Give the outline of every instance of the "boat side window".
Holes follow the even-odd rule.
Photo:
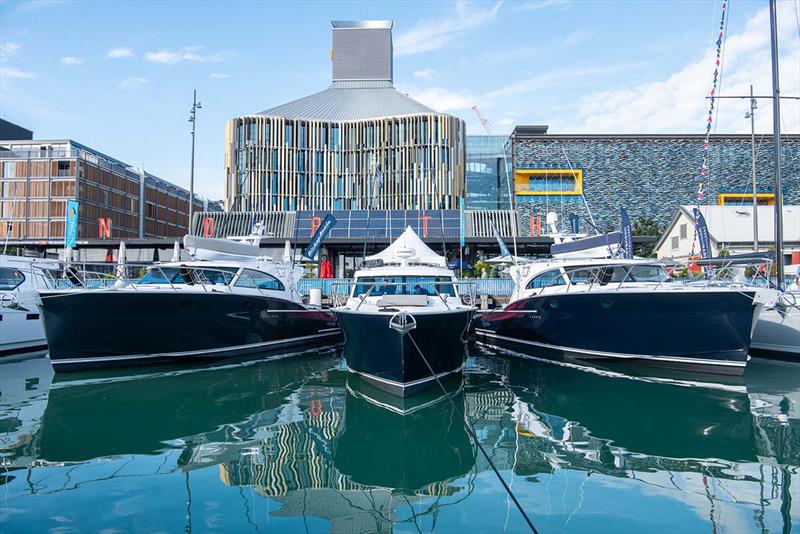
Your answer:
[[[230,285],[238,269],[235,267],[219,267],[213,268],[210,267],[206,268],[193,269],[198,279],[198,283],[217,285]]]
[[[580,269],[568,272],[569,279],[572,285],[583,284],[587,284],[591,283],[594,279],[594,275],[590,269]]]
[[[178,268],[151,268],[138,283],[140,285],[168,284],[182,284],[186,283]]]
[[[25,279],[24,273],[16,269],[4,267],[0,267],[0,290],[12,290],[18,287]]]
[[[527,285],[525,289],[536,289],[554,286],[566,285],[560,269],[552,269],[541,274],[532,279]]]
[[[631,268],[628,280],[638,282],[670,282],[672,279],[664,270],[662,266],[656,265],[636,265]]]
[[[248,269],[244,269],[238,279],[235,285],[238,287],[255,288],[265,290],[276,290],[281,291],[285,289],[283,284],[276,278],[269,274],[254,270]]]

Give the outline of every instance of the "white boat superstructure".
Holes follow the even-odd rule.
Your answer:
[[[0,356],[40,351],[46,349],[46,342],[39,311],[36,306],[36,290],[47,286],[46,282],[48,270],[60,270],[59,262],[52,260],[4,255],[0,255]]]
[[[334,309],[346,340],[345,359],[349,369],[360,374],[377,386],[392,393],[404,396],[431,384],[436,377],[459,371],[464,361],[464,336],[473,312],[474,291],[468,304],[463,300],[455,273],[446,267],[446,259],[432,251],[409,226],[387,249],[378,254],[365,258],[365,268],[357,271],[352,284],[347,284],[346,301]],[[427,364],[420,351],[429,359]],[[415,343],[409,342],[409,333]]]

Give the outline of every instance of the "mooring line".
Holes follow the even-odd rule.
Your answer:
[[[468,432],[479,449],[489,464],[504,488],[513,501],[518,510],[534,534],[538,534],[537,530],[518,500],[511,489],[507,484],[480,442],[472,425],[465,413],[463,413],[463,418],[466,424]],[[443,385],[425,356],[409,331],[407,334],[412,343],[422,358],[427,367],[442,391],[455,410],[457,410],[457,406]]]

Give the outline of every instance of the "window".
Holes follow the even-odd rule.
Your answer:
[[[4,267],[0,267],[0,290],[12,290],[19,286],[25,279],[24,275],[20,270]]]
[[[679,247],[679,238],[678,236],[675,236],[671,237],[671,249],[676,251]]]
[[[534,289],[562,285],[566,285],[561,272],[560,269],[554,269],[545,272],[532,279],[526,286],[527,289]]]
[[[273,290],[282,291],[285,289],[283,284],[277,279],[269,274],[254,270],[248,269],[244,269],[240,275],[235,285],[238,287],[255,288],[265,290]]]
[[[191,269],[192,273],[196,279],[196,283],[216,285],[229,285],[232,281],[239,268],[233,267],[221,267],[211,268]]]
[[[668,282],[673,280],[664,270],[660,265],[634,265],[630,270],[628,277],[628,281],[639,282]]]
[[[583,178],[581,169],[524,169],[515,171],[514,182],[514,194],[525,196],[535,196],[554,195],[558,196],[573,195],[581,195],[583,190]]]
[[[69,161],[57,161],[57,176],[62,177],[69,176],[73,175],[71,171],[71,166]]]
[[[357,279],[353,295],[363,295],[369,292],[369,296],[400,295],[425,295],[434,296],[438,293],[452,296],[456,296],[451,277],[441,276],[399,276],[385,277],[362,277]]]
[[[171,283],[176,284],[184,284],[185,280],[178,268],[151,268],[147,273],[139,282],[140,285],[161,284],[167,284]]]
[[[679,228],[680,234],[680,239],[686,239],[688,234],[687,227],[687,223],[686,225],[685,223],[680,225],[680,230]]]

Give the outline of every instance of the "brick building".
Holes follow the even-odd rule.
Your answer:
[[[64,244],[67,200],[74,199],[79,201],[78,240],[160,237],[179,237],[187,233],[189,191],[69,139],[56,140],[30,140],[0,141],[0,239],[13,243],[31,243]],[[195,196],[195,211],[213,211],[221,209],[219,203],[207,201]]]

